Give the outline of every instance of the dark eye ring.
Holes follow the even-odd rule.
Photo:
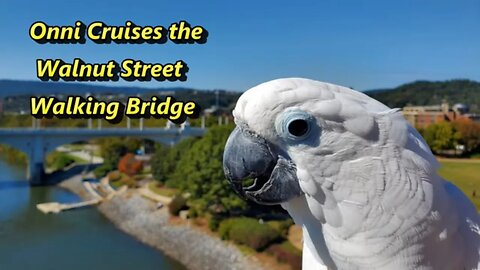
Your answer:
[[[296,137],[301,137],[308,133],[309,129],[309,123],[304,119],[296,119],[288,123],[288,132],[292,135]]]

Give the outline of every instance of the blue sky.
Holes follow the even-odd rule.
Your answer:
[[[187,82],[127,82],[122,80],[103,84],[155,87],[180,86],[208,89],[244,90],[264,81],[281,77],[305,77],[352,87],[362,90],[396,86],[414,80],[440,80],[458,78],[480,80],[480,0],[423,0],[369,1],[354,0],[308,1],[164,1],[49,1],[4,1],[0,1],[0,78],[36,80],[35,58],[60,58],[68,62],[79,56],[86,62],[105,62],[112,59],[120,62],[126,58],[162,63],[184,60],[190,67]],[[167,25],[180,20],[186,20],[193,25],[203,25],[209,32],[208,42],[202,45],[177,45],[170,43],[159,45],[98,45],[88,41],[86,45],[40,45],[31,40],[28,35],[29,25],[38,20],[57,25],[73,25],[77,19],[87,24],[99,20],[111,25],[123,25],[128,19],[139,25]]]

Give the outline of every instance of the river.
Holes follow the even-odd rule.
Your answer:
[[[160,253],[156,250],[142,244],[130,236],[118,230],[94,208],[88,208],[55,214],[45,215],[36,209],[36,203],[53,201],[64,202],[72,202],[81,200],[75,195],[58,187],[30,187],[25,179],[25,168],[12,166],[0,159],[0,270],[13,270],[46,269],[50,270],[103,269],[113,269],[117,270],[128,269],[186,269],[178,263]]]

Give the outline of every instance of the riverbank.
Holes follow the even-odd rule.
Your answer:
[[[97,208],[103,214],[121,230],[133,236],[142,242],[156,248],[165,254],[175,259],[190,269],[264,269],[255,257],[245,255],[235,246],[198,230],[189,225],[171,223],[169,214],[166,208],[156,209],[155,203],[143,198],[136,190],[131,190],[126,193],[104,202]],[[59,186],[69,190],[85,199],[89,199],[89,195],[84,189],[81,182],[82,178],[79,174],[59,183]]]
[[[54,215],[46,215],[40,212],[35,206],[40,203],[51,202],[74,203],[80,200],[79,196],[67,190],[52,185],[31,187],[25,177],[26,166],[13,166],[0,158],[0,203],[3,207],[0,211],[0,269],[29,269],[70,270],[103,269],[128,270],[136,269],[147,270],[169,269],[174,270],[186,270],[184,266],[153,248],[140,242],[133,237],[119,230],[95,208],[86,208]]]

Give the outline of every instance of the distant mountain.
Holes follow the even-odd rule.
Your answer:
[[[429,105],[440,104],[445,101],[452,105],[458,103],[463,103],[469,105],[472,111],[476,112],[480,112],[480,83],[475,81],[459,79],[460,80],[436,81],[418,81],[402,85],[392,89],[385,89],[365,91],[364,93],[380,101],[390,107],[395,108],[401,108],[408,105]]]
[[[96,94],[100,93],[105,94],[118,94],[133,95],[151,92],[166,91],[178,91],[193,90],[193,89],[178,87],[154,88],[133,87],[117,86],[104,86],[96,84],[79,83],[69,82],[52,82],[30,81],[12,80],[0,79],[0,97],[24,95],[38,95],[61,94],[82,94],[89,93]]]
[[[231,109],[241,93],[239,92],[220,90],[202,90],[178,87],[153,88],[131,87],[121,87],[103,86],[95,84],[52,82],[30,81],[8,80],[0,80],[0,99],[4,99],[3,104],[3,108],[5,112],[25,112],[29,110],[30,102],[30,96],[53,95],[64,98],[67,95],[80,95],[93,94],[100,99],[110,99],[114,98],[124,102],[127,97],[139,94],[144,99],[148,99],[154,95],[160,97],[170,95],[178,100],[185,101],[194,100],[201,108],[205,109],[217,104],[217,92],[218,94],[218,106],[225,109]]]
[[[152,95],[172,95],[179,100],[193,100],[199,103],[203,109],[216,104],[216,96],[215,91],[200,91],[195,89],[178,87],[154,88],[130,87],[120,87],[104,86],[96,84],[90,84],[63,82],[22,81],[14,80],[0,80],[0,98],[10,97],[5,102],[5,111],[12,111],[27,110],[29,105],[29,95],[35,95],[37,96],[42,95],[61,94],[65,95],[72,94],[84,94],[88,93],[102,96],[107,95],[112,95],[122,97],[139,94],[145,97]],[[472,112],[480,113],[480,82],[465,80],[451,80],[447,81],[418,81],[402,85],[392,89],[380,89],[365,91],[364,93],[380,101],[393,108],[401,108],[408,105],[429,105],[440,104],[444,100],[452,105],[456,103],[464,103],[470,106]],[[232,108],[241,93],[229,91],[219,90],[219,107]]]

